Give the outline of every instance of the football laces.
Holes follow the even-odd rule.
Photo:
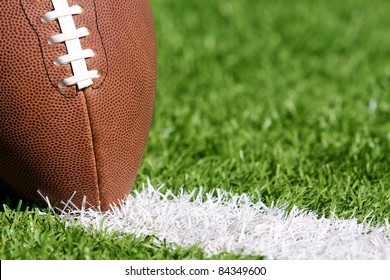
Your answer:
[[[66,78],[58,84],[61,87],[67,87],[76,85],[79,90],[83,89],[92,85],[94,80],[102,76],[98,70],[88,70],[86,59],[95,56],[96,51],[91,49],[82,49],[80,38],[90,35],[90,31],[87,27],[76,28],[73,18],[74,15],[78,15],[83,13],[83,8],[77,5],[71,6],[70,7],[67,0],[51,0],[54,10],[46,13],[42,18],[42,21],[46,23],[58,20],[60,27],[62,33],[54,35],[48,40],[48,44],[58,44],[65,43],[68,54],[58,57],[53,63],[56,65],[61,65],[70,64],[73,72],[73,76]]]

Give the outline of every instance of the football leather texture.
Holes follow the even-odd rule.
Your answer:
[[[0,180],[15,193],[26,199],[31,199],[47,205],[43,197],[47,197],[51,205],[59,207],[70,199],[76,207],[100,206],[102,210],[108,210],[111,204],[116,204],[130,192],[141,163],[149,132],[153,115],[156,81],[156,45],[151,8],[148,0],[0,0],[0,33]]]

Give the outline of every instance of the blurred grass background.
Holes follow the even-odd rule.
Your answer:
[[[154,184],[164,184],[170,189],[202,187],[208,189],[221,188],[237,192],[260,193],[265,203],[276,201],[328,214],[335,209],[338,216],[348,217],[354,214],[361,220],[374,210],[375,221],[383,222],[390,212],[389,166],[390,117],[390,59],[390,2],[379,0],[322,1],[306,0],[298,1],[276,0],[222,0],[202,1],[152,0],[158,44],[159,74],[155,116],[147,150],[137,183],[138,189],[148,176]]]

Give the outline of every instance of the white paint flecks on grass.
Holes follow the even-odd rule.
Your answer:
[[[166,244],[173,247],[178,244],[184,247],[189,247],[199,243],[207,256],[224,252],[229,252],[246,255],[251,254],[264,256],[269,259],[390,259],[390,226],[372,226],[369,222],[359,223],[356,219],[318,218],[315,213],[294,208],[288,212],[283,208],[277,207],[268,207],[260,202],[254,203],[252,197],[245,194],[237,195],[217,189],[214,193],[206,193],[201,190],[196,192],[189,193],[183,192],[176,196],[169,192],[163,193],[149,184],[140,192],[135,192],[125,200],[121,206],[113,207],[111,211],[103,213],[93,210],[68,211],[64,209],[62,215],[70,221],[79,222],[87,228],[101,229],[139,236],[155,235],[160,240],[166,240]]]

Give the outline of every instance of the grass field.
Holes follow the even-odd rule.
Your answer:
[[[384,224],[390,217],[390,16],[390,2],[385,0],[314,1],[262,0],[152,0],[158,45],[159,68],[158,85],[154,121],[143,163],[135,187],[138,191],[149,177],[153,185],[165,184],[163,189],[178,192],[182,188],[189,191],[201,186],[207,191],[219,188],[237,193],[259,194],[265,204],[296,206],[329,216],[334,213],[341,218],[355,217],[361,222],[370,214],[374,224]],[[4,209],[0,214],[0,259],[168,259],[207,258],[198,247],[170,249],[163,246],[156,246],[151,236],[145,239],[85,230],[78,226],[67,227],[58,217],[44,216],[34,209],[23,210],[23,206]],[[212,257],[217,259],[246,258],[262,258],[262,256],[243,256],[224,253]]]

